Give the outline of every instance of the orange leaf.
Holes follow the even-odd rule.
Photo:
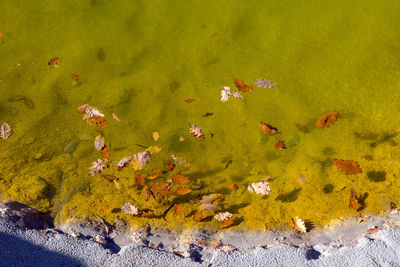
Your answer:
[[[101,174],[102,177],[110,181],[110,182],[114,181],[118,181],[119,179],[119,178],[113,175],[107,174]]]
[[[3,37],[3,32],[4,31],[0,30],[0,41]]]
[[[222,245],[222,242],[219,240],[208,240],[200,239],[196,241],[198,242],[198,244],[204,247],[216,247]]]
[[[106,211],[108,209],[108,205],[104,204],[106,205],[101,205],[100,208],[101,210]]]
[[[373,234],[383,229],[384,228],[371,228],[367,230],[366,233],[367,234]]]
[[[183,205],[182,207],[182,204],[178,204],[176,205],[175,206],[174,211],[176,215],[179,215],[181,213]]]
[[[191,103],[197,101],[194,99],[185,99],[184,101],[187,103]]]
[[[221,222],[220,227],[222,229],[230,227],[234,222],[235,220],[235,216],[234,218],[233,216]]]
[[[200,212],[196,212],[196,214],[194,216],[194,220],[197,222],[201,222],[205,218],[202,212],[198,211]]]
[[[167,163],[167,169],[171,171],[176,167],[176,164],[173,163],[169,161]]]
[[[107,148],[105,145],[101,151],[102,154],[104,158],[108,159],[110,156],[108,148]]]
[[[266,135],[276,135],[278,133],[278,129],[268,124],[263,122],[259,122],[259,124],[258,125],[260,130]]]
[[[329,111],[327,112],[317,120],[316,124],[315,124],[317,128],[322,128],[327,127],[328,129],[330,125],[337,121],[338,113],[337,111]]]
[[[74,81],[78,82],[78,74],[77,73],[73,73],[71,76],[73,80],[76,80]]]
[[[180,187],[182,188],[177,188],[176,190],[176,194],[179,195],[184,195],[188,194],[192,192],[192,189],[184,187]]]
[[[175,174],[171,176],[173,183],[183,185],[187,184],[191,181],[186,176],[179,173],[177,174]]]
[[[237,190],[238,188],[239,187],[235,184],[233,183],[229,185],[229,188],[232,190]]]
[[[51,59],[48,63],[48,65],[50,65],[54,66],[58,64],[60,60],[60,59],[56,57],[56,58]]]
[[[357,162],[352,160],[348,160],[332,159],[333,164],[339,169],[339,170],[344,171],[345,174],[357,174],[362,173],[362,170]]]
[[[281,140],[277,142],[274,147],[276,147],[274,148],[278,150],[282,150],[286,149],[286,147],[284,141]]]
[[[151,175],[146,177],[148,178],[146,179],[153,180],[155,179],[159,176],[157,175]]]
[[[357,193],[354,188],[351,188],[351,193],[349,207],[350,207],[355,210],[358,211],[359,207],[358,197]]]
[[[138,184],[142,186],[145,186],[145,178],[141,175],[136,175],[135,179]]]
[[[144,186],[142,190],[142,198],[146,201],[148,201],[150,197],[151,193],[148,187],[149,186]]]
[[[252,85],[245,85],[243,80],[240,80],[236,78],[234,78],[234,83],[236,87],[237,87],[239,91],[246,92],[252,92]]]

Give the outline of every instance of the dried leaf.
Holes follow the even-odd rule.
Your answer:
[[[221,222],[220,227],[222,229],[230,227],[234,223],[235,219],[236,218],[232,216],[232,217]]]
[[[95,138],[94,142],[94,146],[96,150],[101,151],[105,146],[105,140],[103,136],[99,135]]]
[[[167,171],[159,169],[154,169],[152,170],[153,174],[154,174],[159,176],[164,174],[168,172]]]
[[[234,191],[238,189],[238,186],[235,184],[233,183],[229,185],[229,188]]]
[[[115,121],[120,122],[121,122],[120,118],[114,113],[112,113],[112,117]]]
[[[32,100],[25,97],[24,100],[24,102],[25,106],[26,106],[30,109],[34,109],[34,102]]]
[[[101,210],[105,211],[110,207],[106,204],[102,205],[100,207]]]
[[[180,135],[179,140],[181,142],[185,141],[185,139],[182,135],[181,137]]]
[[[147,210],[149,211],[142,211],[141,216],[144,217],[151,217],[155,216],[155,212],[151,210]]]
[[[148,186],[144,186],[142,190],[142,198],[146,201],[148,201],[150,197],[151,193],[149,188]]]
[[[101,151],[102,154],[104,158],[109,159],[110,156],[108,148],[105,146]]]
[[[167,169],[171,171],[176,167],[176,164],[172,163],[173,162],[168,161],[166,165]]]
[[[182,204],[178,204],[176,205],[175,206],[174,211],[176,215],[179,215],[182,211],[183,204],[182,206]]]
[[[202,212],[200,211],[198,212],[196,212],[193,219],[195,220],[193,221],[200,222],[205,218]]]
[[[113,175],[107,174],[101,174],[102,177],[110,181],[111,182],[120,180],[119,179],[119,178]]]
[[[196,241],[198,242],[198,244],[204,247],[217,247],[222,245],[222,242],[219,240],[208,240],[200,239]]]
[[[322,128],[326,127],[329,128],[331,124],[333,124],[337,121],[338,113],[337,111],[329,111],[327,112],[317,120],[316,124],[315,124],[317,128]]]
[[[235,77],[234,82],[235,86],[237,87],[239,91],[246,92],[252,92],[253,88],[252,89],[252,85],[245,85],[243,80],[240,80],[236,78]]]
[[[291,219],[294,227],[295,229],[296,230],[303,233],[306,233],[306,229],[307,230],[303,221],[297,216],[296,216]]]
[[[78,80],[78,74],[76,73],[72,73],[71,76],[71,78],[77,82],[78,82],[79,78]]]
[[[184,101],[187,103],[192,103],[196,101],[195,99],[185,99]]]
[[[371,228],[366,231],[366,234],[373,234],[381,230],[383,230],[383,228],[381,228],[375,227],[377,228]]]
[[[192,189],[184,187],[181,187],[176,189],[176,194],[179,195],[184,195],[188,194],[192,192]]]
[[[60,59],[56,57],[52,59],[48,62],[48,65],[57,66],[58,62],[59,64]]]
[[[208,112],[204,114],[203,117],[207,117],[212,116],[215,114],[213,113]]]
[[[125,213],[125,214],[132,215],[138,215],[139,213],[138,207],[137,207],[132,204],[128,202],[129,203],[125,203],[121,208],[121,211]]]
[[[256,79],[255,84],[258,87],[270,88],[274,88],[275,86],[276,85],[269,80],[267,80],[259,78],[260,79]]]
[[[200,140],[205,138],[204,134],[201,129],[201,127],[194,124],[191,125],[189,130],[191,134],[195,137]]]
[[[248,186],[248,191],[252,193],[253,192],[257,193],[255,194],[267,195],[271,193],[271,190],[268,183],[269,177],[268,177],[260,182],[256,183],[252,183],[252,184]]]
[[[260,130],[266,135],[276,135],[278,133],[278,129],[268,124],[263,122],[259,122],[259,124],[258,125]]]
[[[190,181],[188,177],[179,173],[177,174],[175,174],[171,176],[173,183],[177,184],[182,185],[188,184]]]
[[[145,178],[141,175],[136,175],[135,179],[138,184],[142,186],[145,186]]]
[[[146,151],[147,151],[151,154],[149,155],[154,155],[159,153],[161,150],[161,148],[157,146],[151,146],[147,148]]]
[[[355,189],[353,188],[351,188],[351,193],[349,207],[350,207],[355,210],[358,211],[359,207],[358,195]]]
[[[175,194],[174,191],[171,190],[171,183],[170,181],[166,181],[162,183],[160,183],[150,182],[149,185],[148,184],[151,193],[156,199],[161,198],[168,196],[174,195]]]
[[[104,161],[100,159],[96,160],[98,161],[93,162],[89,170],[90,175],[93,176],[99,173],[104,169],[107,167],[107,163]]]
[[[3,32],[4,31],[0,30],[0,41],[3,37]]]
[[[228,212],[223,212],[225,213],[219,213],[214,216],[214,220],[215,219],[218,221],[223,221],[228,219],[232,217],[233,216],[232,214]]]
[[[133,162],[134,160],[133,166],[134,170],[139,170],[143,169],[144,165],[147,164],[150,159],[150,152],[147,151],[143,152],[139,151],[139,152],[133,155]]]
[[[153,139],[156,141],[159,139],[159,133],[156,131],[155,130],[152,134]]]
[[[11,134],[11,128],[8,123],[4,122],[0,125],[0,137],[5,140],[6,139],[8,139]]]
[[[348,160],[332,159],[333,164],[340,170],[342,171],[346,174],[357,174],[362,173],[362,170],[357,162],[352,160]]]
[[[155,179],[159,176],[157,175],[151,175],[146,177],[148,178],[146,179],[153,180]]]
[[[284,141],[281,140],[277,142],[274,147],[276,148],[274,149],[281,150],[285,150],[286,148]]]
[[[126,167],[128,166],[128,165],[131,161],[133,157],[133,155],[132,155],[128,157],[123,158],[114,166],[117,167],[118,171],[120,171]]]

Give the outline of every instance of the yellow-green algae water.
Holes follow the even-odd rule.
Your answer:
[[[388,209],[390,203],[399,201],[400,150],[399,146],[400,110],[400,1],[179,1],[110,1],[102,0],[72,1],[0,1],[0,29],[3,33],[0,48],[0,122],[8,122],[13,130],[9,139],[0,141],[0,188],[3,200],[16,200],[52,214],[58,223],[76,218],[95,219],[98,215],[113,224],[118,218],[138,226],[149,224],[171,229],[182,226],[189,228],[218,227],[218,222],[209,219],[199,223],[192,220],[201,196],[216,193],[224,194],[220,211],[230,211],[237,219],[237,224],[251,229],[290,228],[290,218],[296,216],[322,227],[334,218],[354,216],[361,213],[381,213]],[[172,153],[190,162],[191,167],[177,166],[174,172],[187,175],[192,182],[187,185],[194,190],[189,195],[144,201],[141,195],[142,187],[134,180],[137,174],[150,175],[153,168],[164,168]],[[120,189],[99,175],[89,176],[89,166],[102,155],[94,149],[93,140],[98,134],[102,134],[110,151],[112,163],[103,173],[119,176]],[[158,146],[162,149],[143,170],[135,172],[130,166],[119,173],[113,166],[121,159],[144,149],[135,144]],[[275,88],[254,88],[253,93],[243,93],[243,99],[231,99],[224,103],[219,100],[222,86],[234,87],[234,77],[253,85],[255,78],[266,78],[277,84]],[[103,129],[88,125],[76,111],[77,107],[86,103],[95,106],[105,113],[110,126]],[[360,175],[347,175],[339,171],[330,161],[334,158],[356,160],[363,171]],[[155,211],[156,218],[142,218],[124,214],[119,210],[127,201],[141,208]],[[271,195],[263,196],[247,192],[248,185],[261,180],[270,175]],[[317,129],[314,122],[329,110],[338,110],[338,121],[329,128]],[[350,190],[352,186],[365,201],[360,212],[349,208]],[[279,135],[266,136],[257,128],[260,120],[279,128]],[[200,125],[207,137],[200,141],[189,134],[189,124]],[[182,214],[175,215],[172,209],[163,214],[174,203],[183,203]],[[273,147],[278,140],[285,140],[288,149],[280,151]],[[46,63],[54,57],[61,58],[57,68]],[[20,94],[34,103],[15,101]],[[113,111],[121,118],[120,124],[110,118]],[[153,140],[152,131],[157,131],[160,136],[158,142]],[[228,188],[233,182],[240,188],[234,192]],[[72,80],[71,73],[79,74],[79,83]],[[304,185],[298,183],[299,175],[307,179]],[[196,99],[194,103],[185,103],[187,98]],[[155,182],[167,180],[165,176],[157,178]],[[202,117],[209,111],[215,116]],[[180,136],[186,137],[184,143],[178,140]],[[224,168],[231,159],[233,164]]]

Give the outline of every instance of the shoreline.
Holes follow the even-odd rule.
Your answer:
[[[56,228],[51,228],[40,230],[27,230],[21,229],[21,224],[13,222],[2,207],[0,211],[0,234],[2,238],[2,254],[6,253],[11,261],[18,262],[18,255],[24,254],[25,246],[33,247],[37,250],[46,250],[38,253],[58,253],[56,257],[68,256],[71,261],[81,261],[84,266],[116,266],[116,261],[123,265],[126,260],[129,266],[138,266],[131,258],[139,253],[144,254],[142,266],[156,266],[154,262],[156,258],[165,262],[157,262],[158,266],[173,263],[173,266],[207,266],[215,264],[219,266],[227,266],[233,264],[239,264],[243,266],[254,266],[271,260],[270,264],[277,265],[285,263],[299,266],[297,261],[301,260],[306,265],[320,263],[350,264],[352,259],[347,257],[349,252],[354,250],[358,255],[354,254],[353,258],[359,258],[364,254],[363,260],[373,262],[372,266],[377,265],[384,266],[390,262],[390,266],[400,266],[400,214],[367,216],[361,221],[352,220],[340,221],[324,229],[317,229],[305,234],[301,234],[294,231],[260,231],[242,230],[215,232],[197,230],[169,231],[158,231],[149,227],[139,229],[134,232],[126,232],[121,229],[111,229],[101,223],[83,224],[63,224]],[[17,253],[11,251],[8,240],[13,244],[17,240],[24,240],[22,247],[16,247]],[[93,251],[99,256],[107,258],[106,263],[97,264],[98,257],[92,255]],[[337,255],[347,256],[343,258],[337,258]]]

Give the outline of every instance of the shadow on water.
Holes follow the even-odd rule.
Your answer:
[[[290,192],[284,194],[280,194],[275,200],[278,200],[282,202],[292,202],[296,201],[301,190],[301,187]]]
[[[60,253],[51,251],[14,236],[4,233],[0,233],[0,248],[1,266],[84,266],[84,264],[76,259]]]

